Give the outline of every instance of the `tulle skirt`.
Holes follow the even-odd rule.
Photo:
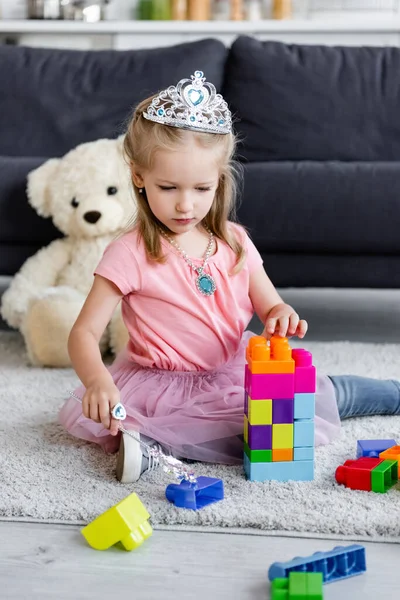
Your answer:
[[[245,331],[238,353],[221,368],[213,371],[191,372],[169,371],[152,368],[144,368],[131,361],[125,352],[121,353],[109,368],[114,381],[120,392],[120,401],[126,407],[127,417],[123,423],[125,428],[137,431],[155,440],[176,457],[208,462],[228,464],[241,464],[243,460],[244,369],[246,341],[254,334]],[[101,445],[106,452],[115,452],[119,445],[119,436],[113,437],[103,426],[83,416],[81,403],[71,397],[64,404],[59,415],[60,422],[72,435]],[[318,377],[322,392],[316,395],[316,444],[327,443],[337,435],[339,428],[339,420],[333,385],[327,376]],[[73,392],[81,399],[86,389],[81,386]]]

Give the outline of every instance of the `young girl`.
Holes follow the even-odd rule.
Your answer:
[[[61,423],[75,436],[98,443],[108,452],[120,450],[117,465],[117,478],[124,482],[136,481],[144,470],[155,466],[133,437],[118,434],[118,421],[112,417],[111,410],[120,401],[128,412],[124,427],[137,433],[145,442],[179,458],[230,464],[241,464],[243,455],[244,368],[246,343],[251,334],[245,331],[254,311],[265,325],[263,335],[269,338],[274,334],[304,338],[308,325],[279,295],[264,270],[261,257],[243,228],[234,222],[235,178],[235,141],[228,107],[213,85],[206,82],[202,72],[198,71],[193,76],[142,102],[134,112],[125,137],[125,151],[130,164],[134,190],[138,205],[137,218],[131,230],[109,245],[95,271],[94,283],[83,308],[70,334],[69,351],[76,372],[83,384],[75,393],[82,401],[82,407],[73,397],[67,400],[60,413]],[[340,418],[370,414],[400,414],[400,383],[353,377],[330,377],[318,375],[316,401],[316,444],[326,444],[338,434]],[[104,366],[99,349],[99,339],[121,299],[124,320],[129,333],[129,344],[109,369]]]

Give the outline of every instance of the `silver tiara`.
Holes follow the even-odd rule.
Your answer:
[[[143,115],[146,119],[161,124],[201,132],[223,134],[232,133],[232,116],[227,104],[221,95],[216,93],[216,87],[210,82],[205,83],[204,73],[196,70],[191,79],[181,79],[176,86],[172,86],[161,92],[152,100],[151,104]]]

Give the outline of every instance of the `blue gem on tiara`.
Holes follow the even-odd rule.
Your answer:
[[[188,79],[181,79],[176,86],[171,86],[159,93],[152,101],[150,105],[143,115],[145,119],[161,124],[201,132],[223,134],[229,134],[232,130],[232,116],[227,104],[221,95],[217,94],[215,86],[206,80],[202,71],[198,70]]]
[[[188,91],[188,95],[189,99],[194,106],[196,106],[200,104],[204,99],[204,94],[200,91],[193,88]]]

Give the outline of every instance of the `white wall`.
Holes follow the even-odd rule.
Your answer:
[[[0,17],[6,19],[15,19],[26,18],[27,14],[27,4],[26,0],[0,0]]]

